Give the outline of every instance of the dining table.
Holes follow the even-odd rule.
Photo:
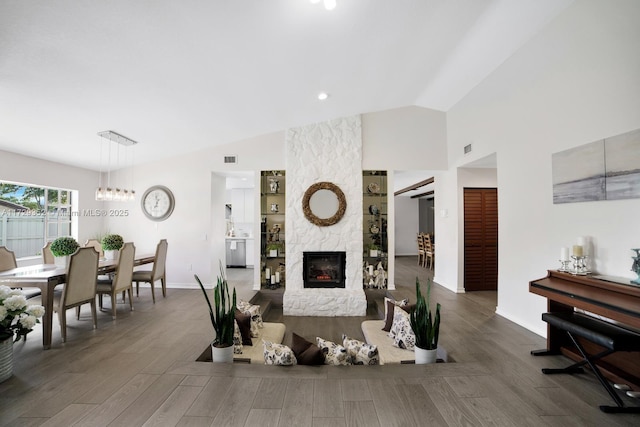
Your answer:
[[[59,285],[63,286],[66,281],[67,268],[53,264],[37,264],[28,266],[20,267],[0,272],[0,283],[13,288],[36,287],[40,289],[42,303],[45,309],[45,312],[42,319],[43,329],[43,334],[42,338],[44,350],[51,348],[52,335],[53,317],[54,289]],[[98,267],[98,276],[115,272],[118,264],[117,260],[100,259]],[[155,262],[155,254],[142,254],[135,256],[134,262],[134,266],[138,266]]]

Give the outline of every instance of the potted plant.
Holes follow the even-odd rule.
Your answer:
[[[211,344],[212,356],[213,362],[233,363],[233,345],[234,325],[236,305],[236,291],[234,287],[233,292],[233,300],[229,298],[228,284],[223,269],[222,264],[220,264],[220,275],[217,279],[217,284],[214,290],[214,305],[213,308],[204,287],[197,275],[194,276],[204,294],[207,303],[209,308],[209,312],[212,325],[215,332],[215,338]]]
[[[50,249],[52,253],[56,259],[56,264],[63,267],[67,265],[68,256],[72,254],[80,247],[76,240],[72,237],[66,236],[57,238],[51,243]]]
[[[267,244],[266,248],[267,252],[269,255],[269,257],[278,257],[278,254],[282,252],[283,248],[283,246],[281,242],[271,242]]]
[[[122,236],[117,234],[108,234],[103,237],[101,241],[101,245],[105,255],[105,258],[111,260],[115,259],[115,254],[124,244]]]
[[[28,305],[27,300],[20,289],[12,289],[7,286],[0,285],[0,383],[12,376],[13,366],[13,343],[19,341],[23,338],[26,340],[26,336],[40,320],[44,313],[44,307],[40,305]]]
[[[415,309],[410,315],[410,323],[416,339],[415,346],[415,364],[435,363],[437,356],[437,350],[439,334],[440,318],[440,311],[441,305],[437,302],[435,316],[433,316],[430,307],[430,302],[431,280],[427,282],[427,294],[426,301],[420,290],[420,284],[418,278],[416,278],[416,294],[417,300]]]
[[[378,253],[379,247],[375,243],[371,243],[368,245],[369,255],[371,257],[378,257]]]

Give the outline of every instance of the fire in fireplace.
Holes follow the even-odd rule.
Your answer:
[[[304,288],[345,288],[346,252],[303,252],[303,278]]]

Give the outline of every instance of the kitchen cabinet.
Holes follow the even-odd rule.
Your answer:
[[[235,223],[253,223],[255,210],[254,207],[254,189],[231,189],[231,208],[232,212],[231,215]]]

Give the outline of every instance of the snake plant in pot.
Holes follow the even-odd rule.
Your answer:
[[[220,267],[221,275],[217,279],[217,284],[214,290],[214,305],[212,306],[206,291],[198,276],[194,276],[204,294],[209,310],[210,319],[216,335],[211,345],[213,362],[233,363],[233,345],[234,325],[236,305],[236,291],[234,287],[233,292],[233,297],[231,300],[229,296],[228,284],[221,264]]]
[[[416,294],[417,300],[415,309],[410,315],[410,323],[416,339],[415,348],[415,364],[433,363],[436,361],[440,322],[440,311],[441,305],[437,302],[435,315],[431,312],[430,305],[431,279],[427,284],[427,293],[426,300],[421,292],[418,278],[416,278]]]

